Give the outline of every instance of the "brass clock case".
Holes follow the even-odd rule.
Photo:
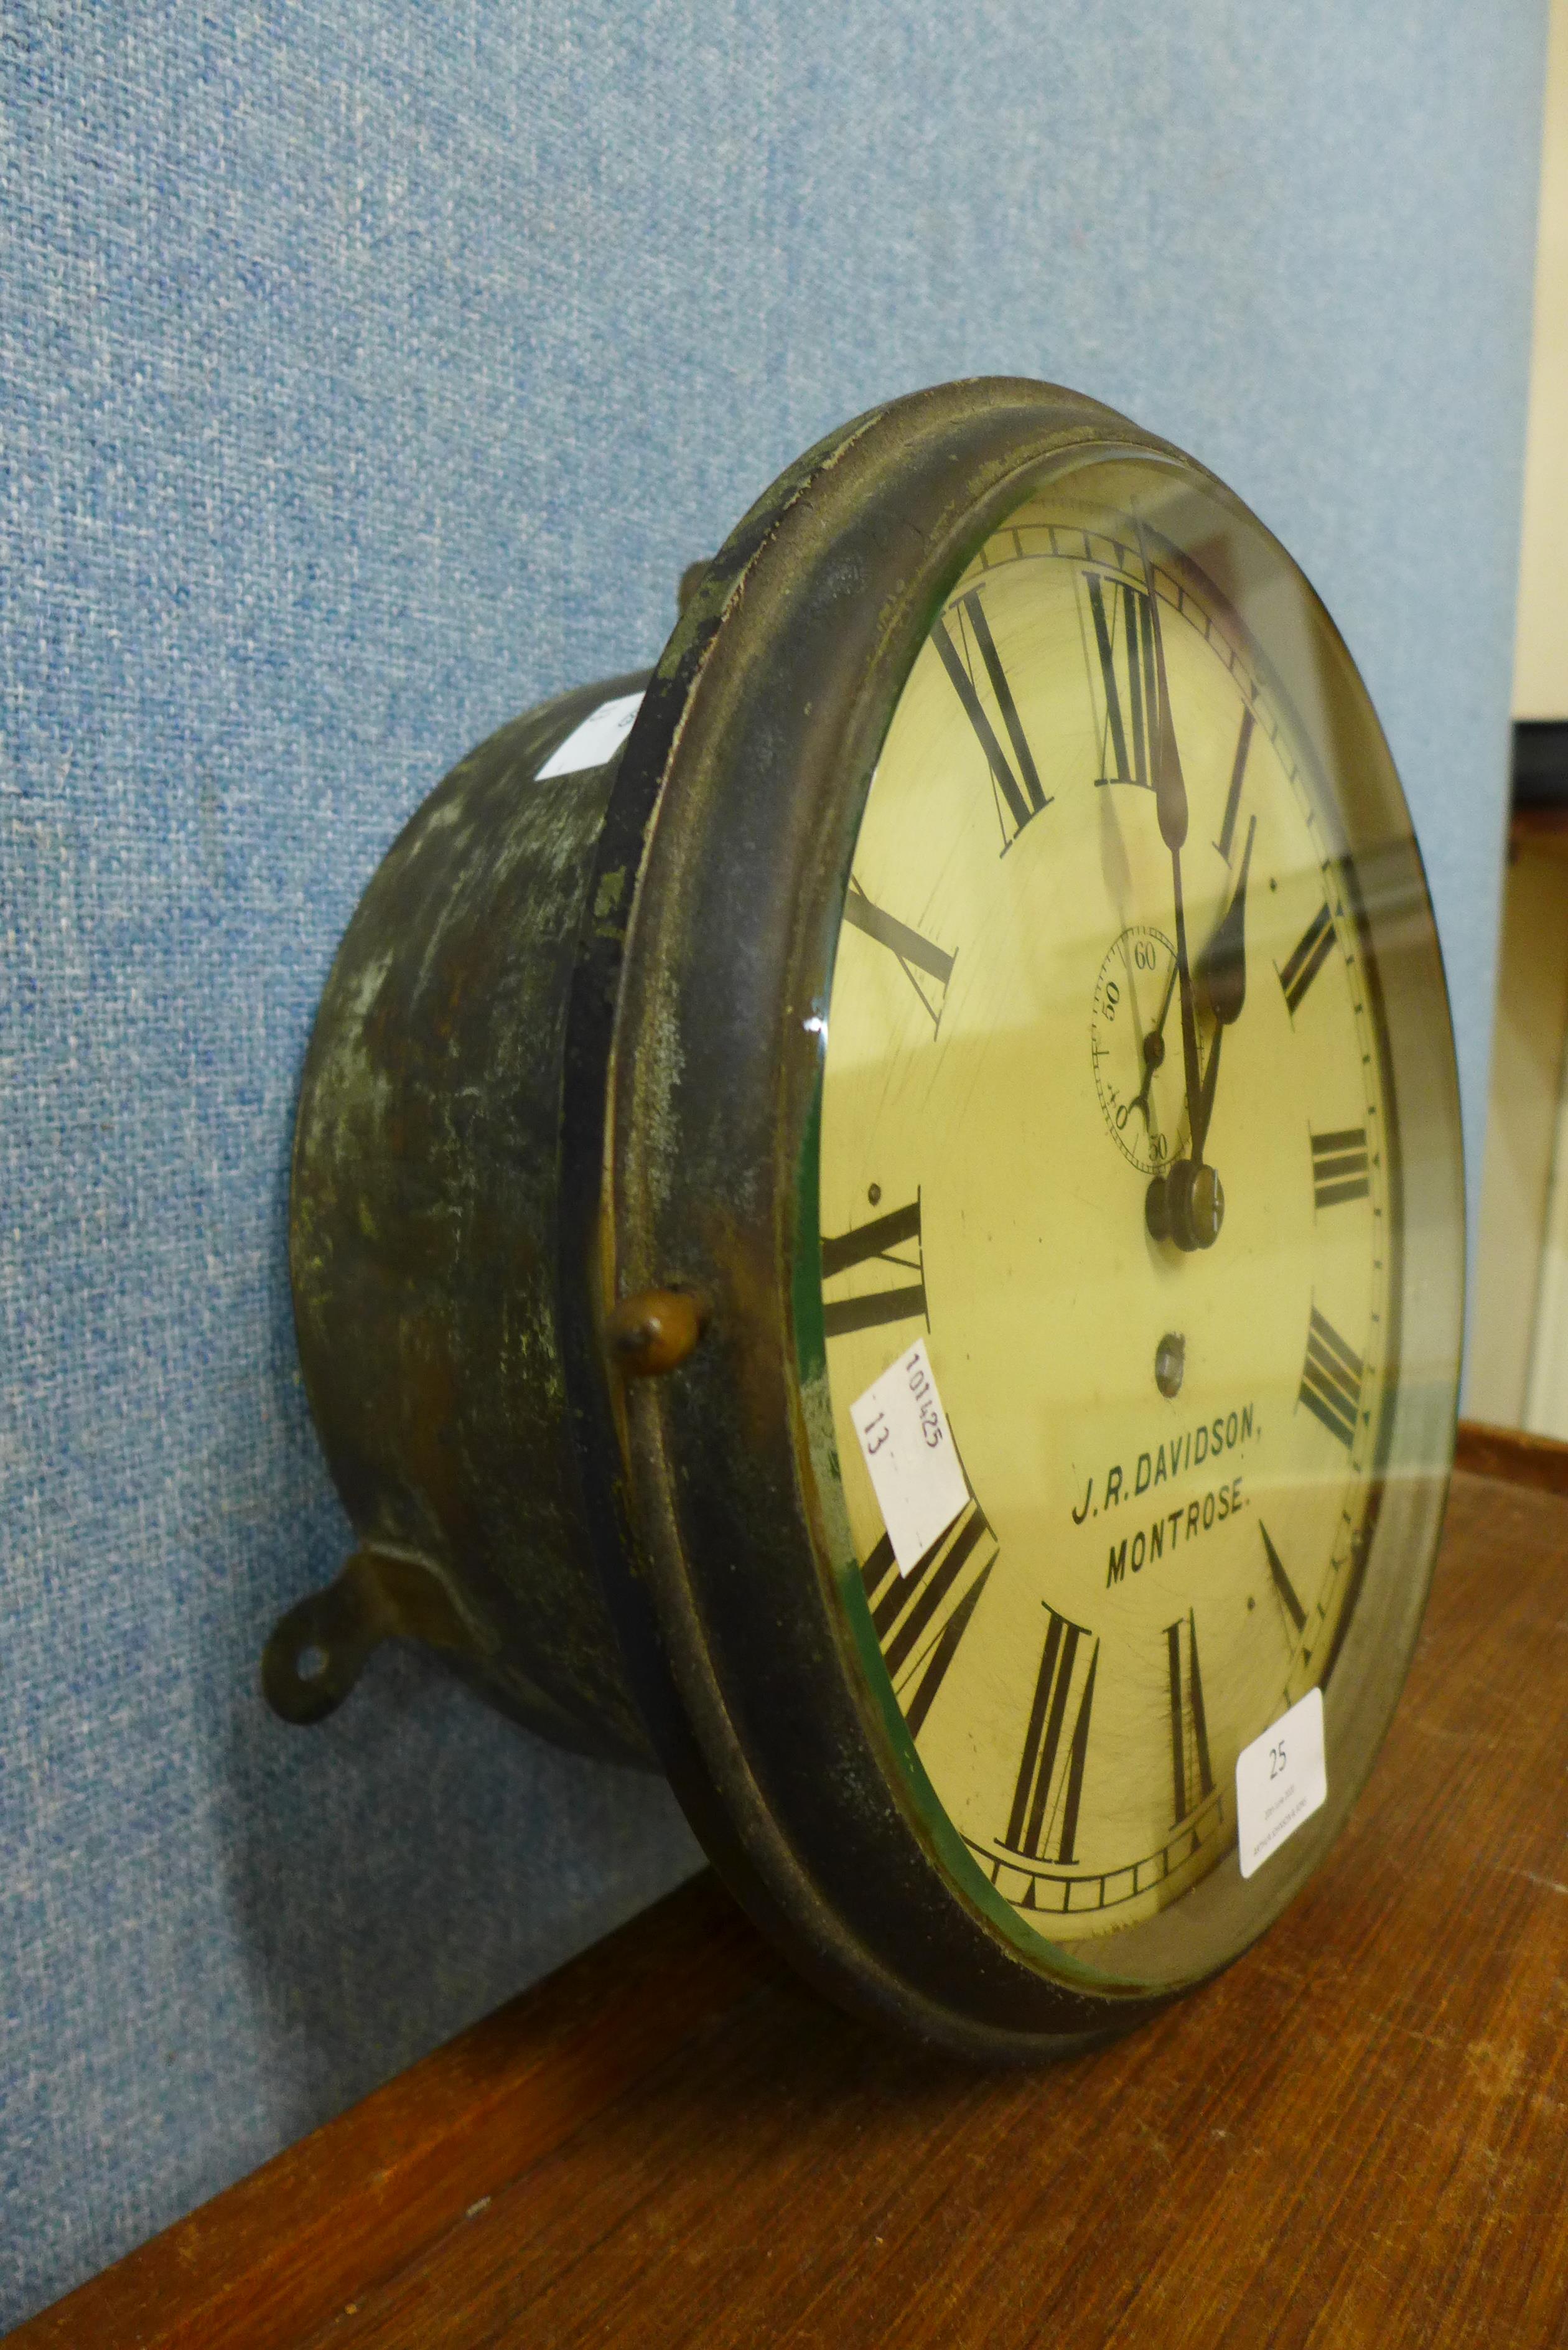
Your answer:
[[[826,1024],[855,844],[891,719],[938,613],[987,538],[1039,488],[1076,469],[1128,463],[1168,469],[1174,494],[1244,513],[1203,470],[1096,403],[1030,381],[948,385],[870,413],[811,451],[766,494],[704,571],[651,678],[625,749],[605,767],[541,780],[551,755],[619,681],[530,713],[455,769],[395,844],[349,929],[326,994],[303,1086],[295,1167],[292,1261],[302,1358],[313,1409],[361,1547],[340,1583],[290,1613],[268,1647],[267,1694],[293,1720],[319,1718],[388,1629],[430,1639],[490,1699],[544,1733],[621,1760],[658,1759],[719,1868],[764,1927],[832,1995],[936,2043],[979,2057],[1030,2058],[1130,2022],[1230,1960],[1274,1918],[1328,1849],[1374,1761],[1417,1631],[1447,1485],[1459,1336],[1462,1187],[1452,1046],[1436,934],[1399,786],[1363,687],[1326,619],[1273,651],[1279,694],[1331,713],[1333,772],[1356,778],[1343,816],[1345,888],[1375,981],[1399,1231],[1397,1358],[1377,1427],[1376,1495],[1324,1692],[1333,1760],[1327,1803],[1261,1878],[1242,1880],[1233,1853],[1167,1909],[1092,1943],[1055,1943],[999,1898],[934,1793],[882,1666],[849,1544],[823,1335],[818,1165]],[[1249,516],[1233,560],[1286,561]],[[1219,582],[1243,607],[1255,580]]]

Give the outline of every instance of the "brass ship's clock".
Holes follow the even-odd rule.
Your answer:
[[[267,1694],[294,1721],[329,1711],[388,1630],[430,1640],[486,1696],[551,1737],[666,1769],[716,1865],[761,1921],[836,1997],[976,2055],[1030,2056],[1138,2017],[1236,1957],[1324,1857],[1373,1762],[1416,1640],[1451,1457],[1462,1286],[1462,1178],[1452,1043],[1439,953],[1407,807],[1366,692],[1323,608],[1278,542],[1203,468],[1096,403],[1030,381],[981,380],[895,401],[834,433],[773,485],[697,580],[658,667],[536,709],[470,754],[412,819],[373,880],[336,962],[306,1070],[295,1159],[292,1274],[312,1409],[361,1545],[337,1585],[294,1608],[268,1646]]]

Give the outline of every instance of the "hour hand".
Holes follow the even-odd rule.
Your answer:
[[[1193,1157],[1201,1156],[1213,1107],[1220,1050],[1225,1029],[1235,1022],[1244,1007],[1246,989],[1245,935],[1246,890],[1256,826],[1255,816],[1251,819],[1239,877],[1231,899],[1200,955],[1194,973],[1195,986],[1208,1004],[1217,1024],[1200,1090],[1199,1118],[1193,1136]]]
[[[1155,675],[1155,692],[1150,728],[1154,787],[1161,837],[1174,858],[1185,844],[1189,825],[1189,808],[1185,783],[1170,712],[1163,637],[1154,567],[1140,527],[1138,533],[1140,555],[1144,565],[1147,599]]]
[[[1199,959],[1195,977],[1217,1021],[1223,1026],[1233,1023],[1244,1006],[1246,982],[1245,953],[1245,910],[1247,881],[1256,827],[1256,816],[1251,818],[1240,872],[1231,899]]]
[[[1150,730],[1154,784],[1159,828],[1171,859],[1177,978],[1179,996],[1185,1092],[1195,1161],[1201,1155],[1197,1135],[1199,1112],[1199,1073],[1193,983],[1189,965],[1182,886],[1181,850],[1189,827],[1188,799],[1170,710],[1166,660],[1155,571],[1140,524],[1137,533],[1143,564],[1155,673]]]

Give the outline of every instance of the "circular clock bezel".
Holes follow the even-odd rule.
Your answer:
[[[1086,1944],[1050,1945],[995,1895],[929,1789],[878,1659],[857,1657],[826,1384],[809,1357],[812,1316],[821,1325],[815,1160],[823,1030],[849,864],[875,764],[902,687],[941,603],[988,535],[1061,468],[1124,456],[1171,466],[1275,543],[1206,470],[1096,402],[1027,380],[983,380],[913,396],[846,426],[774,484],[711,566],[657,669],[612,791],[569,1014],[563,1127],[563,1310],[585,1505],[636,1695],[678,1794],[721,1870],[765,1926],[836,1996],[972,2056],[1025,2057],[1140,2018],[1237,1955],[1283,1909],[1333,1843],[1380,1744],[1416,1638],[1428,1573],[1369,1571],[1325,1697],[1334,1761],[1328,1803],[1262,1881],[1242,1884],[1233,1855],[1156,1918]],[[1423,1232],[1463,1213],[1455,1074],[1438,942],[1402,793],[1364,689],[1325,615],[1319,655],[1344,664],[1334,705],[1361,725],[1366,810],[1379,845],[1378,889],[1419,910],[1398,951],[1414,961],[1386,1010],[1403,1132],[1423,1141],[1404,1170]],[[1430,1570],[1451,1447],[1454,1387],[1428,1379],[1392,1399],[1397,1480],[1385,1492],[1372,1559],[1407,1551]],[[697,1292],[708,1315],[702,1345],[670,1378],[621,1383],[602,1344],[603,1315],[618,1296],[672,1284]],[[1458,1366],[1459,1289],[1406,1253],[1407,1360]],[[1128,1949],[1156,1953],[1130,1973]]]

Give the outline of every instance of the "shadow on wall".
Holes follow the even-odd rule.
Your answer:
[[[334,1498],[326,1490],[308,1519],[264,1537],[234,1620],[248,1625],[250,1647],[230,1676],[209,1676],[205,1686],[227,1715],[212,1725],[233,1822],[222,1840],[242,1960],[254,1982],[274,2095],[287,2100],[272,2128],[288,2137],[313,2126],[422,2054],[437,2032],[453,2032],[663,1893],[701,1857],[662,1778],[563,1752],[492,1711],[427,1652],[396,1640],[379,1649],[338,1713],[309,1731],[282,1724],[264,1703],[257,1676],[262,1644],[281,1607],[334,1573],[352,1537]],[[319,1464],[294,1352],[287,1292],[285,1187],[279,1187],[271,1276],[274,1404]],[[236,1451],[253,1440],[236,1428]]]
[[[381,1650],[341,1714],[312,1732],[286,1729],[247,1695],[233,1709],[225,1760],[238,1831],[229,1849],[231,1896],[244,1959],[294,2108],[285,2128],[306,2129],[416,2058],[430,2045],[431,2016],[453,2031],[660,1894],[680,1871],[671,1853],[686,1833],[662,1781],[558,1753],[503,1721],[495,1726],[511,1749],[499,1789],[493,1732],[479,1702],[431,1659],[401,1647]]]

